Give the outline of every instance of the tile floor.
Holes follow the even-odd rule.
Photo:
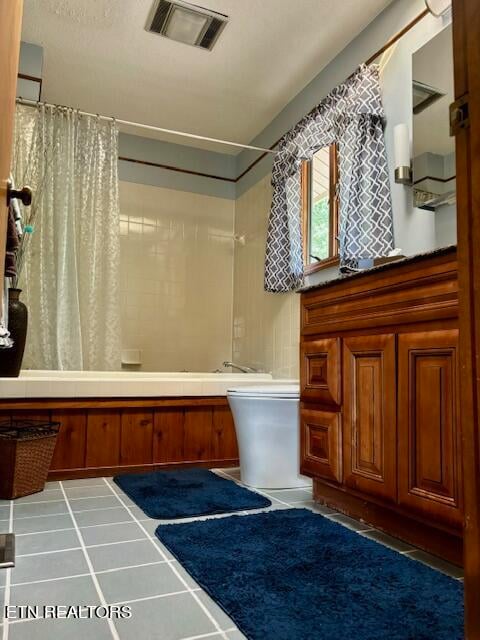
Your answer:
[[[45,492],[13,501],[0,501],[0,532],[12,531],[16,532],[16,567],[11,570],[0,570],[0,605],[108,605],[128,604],[132,611],[132,618],[109,621],[104,619],[80,620],[3,620],[0,629],[2,640],[47,640],[79,640],[86,637],[101,640],[196,640],[208,639],[240,640],[244,637],[225,614],[193,580],[153,534],[160,521],[149,519],[108,477],[48,483]],[[461,570],[350,518],[313,502],[310,488],[264,492],[272,501],[271,509],[307,507],[401,553],[460,579],[462,575]],[[239,482],[239,469],[230,469],[217,472]]]

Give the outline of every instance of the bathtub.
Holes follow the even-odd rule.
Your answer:
[[[234,386],[251,385],[257,382],[273,384],[299,383],[295,380],[273,380],[272,374],[214,373],[192,372],[123,372],[66,371],[24,370],[18,378],[0,378],[0,398],[117,398],[128,397],[132,398],[167,397],[225,396],[228,389]]]
[[[12,418],[50,420],[60,423],[60,430],[49,474],[51,480],[69,478],[99,477],[118,473],[144,471],[183,466],[229,467],[238,465],[238,451],[233,420],[226,395],[229,388],[257,383],[277,385],[284,384],[287,380],[273,380],[270,374],[203,373],[101,372],[23,371],[18,379],[0,378],[1,419],[7,420]]]

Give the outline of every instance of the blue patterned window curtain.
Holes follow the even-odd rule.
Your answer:
[[[274,163],[272,175],[273,195],[268,228],[265,261],[265,291],[284,292],[294,290],[303,284],[304,274],[301,222],[301,196],[300,173],[302,160],[311,158],[318,149],[336,142],[339,150],[340,216],[339,244],[340,268],[355,265],[359,259],[369,259],[384,256],[393,248],[393,223],[388,169],[383,130],[384,114],[381,98],[378,67],[362,65],[347,81],[334,89],[325,99],[282,138]]]

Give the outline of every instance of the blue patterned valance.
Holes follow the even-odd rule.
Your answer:
[[[386,255],[393,247],[393,225],[388,170],[383,131],[384,114],[377,66],[362,65],[346,82],[338,86],[313,110],[282,138],[274,163],[272,176],[273,194],[268,230],[265,261],[265,290],[274,292],[291,291],[302,285],[304,277],[301,223],[301,194],[300,177],[301,163],[321,148],[336,142],[339,150],[340,214],[339,240],[341,265],[355,263],[358,259],[373,258]]]

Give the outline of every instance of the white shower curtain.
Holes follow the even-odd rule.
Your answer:
[[[35,108],[17,105],[13,171],[16,184],[30,184],[34,190],[33,233],[27,246],[19,285],[23,290],[22,298],[29,310],[29,323],[24,368],[59,370],[114,370],[120,368],[119,267],[119,206],[117,169],[118,147],[118,131],[114,122],[81,115],[71,109],[39,105]]]

